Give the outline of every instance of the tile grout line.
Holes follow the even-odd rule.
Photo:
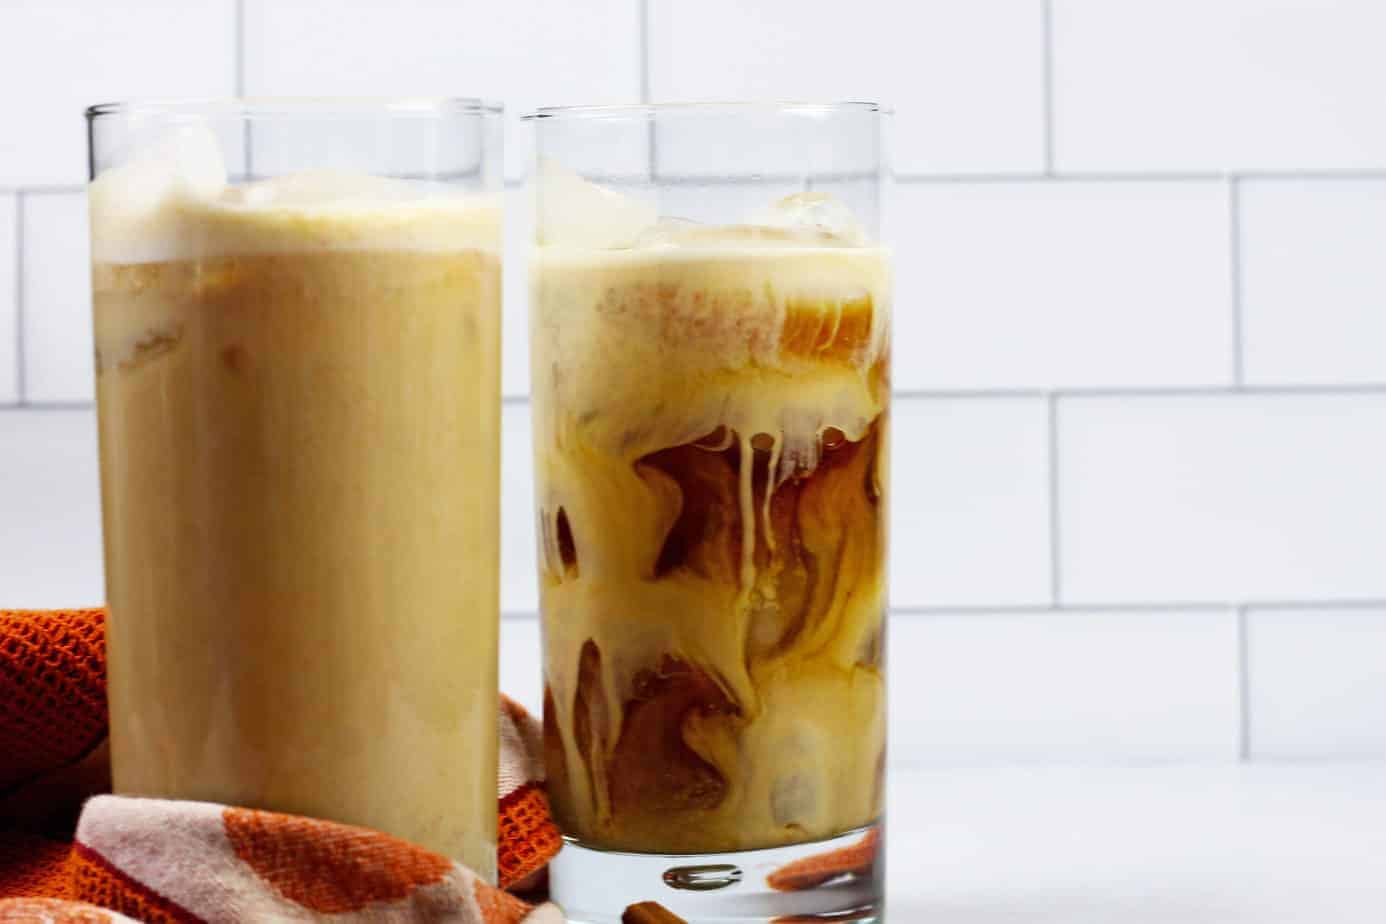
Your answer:
[[[638,0],[640,66],[639,71],[639,88],[641,103],[651,104],[650,54],[650,0]],[[647,167],[649,176],[653,179],[657,169],[657,139],[656,126],[651,116],[647,123]]]
[[[1051,174],[1041,172],[987,173],[936,173],[892,172],[892,178],[897,184],[913,185],[1024,184],[1039,183],[1043,184],[1090,183],[1096,184],[1225,183],[1230,175],[1225,171],[1065,172],[1057,171]],[[1325,182],[1374,180],[1386,182],[1386,170],[1365,168],[1350,170],[1326,170],[1238,171],[1236,177],[1239,182],[1250,180],[1295,182],[1308,180]],[[0,185],[0,193],[14,194],[23,192],[34,195],[71,193],[85,189],[85,185],[61,184]],[[705,177],[691,177],[689,181],[699,183],[707,182]],[[677,182],[679,177],[664,177],[662,182]],[[507,183],[517,183],[521,181],[507,179]]]
[[[14,223],[15,259],[14,280],[15,316],[14,344],[15,352],[15,392],[17,403],[22,406],[26,403],[27,393],[26,383],[27,373],[25,358],[26,348],[25,327],[24,242],[25,192],[19,191],[15,195]]]
[[[1238,754],[1240,762],[1246,763],[1251,760],[1251,743],[1250,660],[1249,635],[1250,630],[1247,606],[1243,605],[1236,608],[1237,636],[1239,727]]]
[[[649,46],[649,0],[636,0],[637,4],[638,26],[638,36],[640,56],[639,65],[639,87],[640,99],[642,103],[650,103]]]
[[[234,76],[234,88],[237,98],[245,98],[246,44],[246,15],[245,0],[235,0],[234,55],[235,59]],[[252,127],[248,119],[242,123],[242,136],[244,167],[244,173],[247,181],[254,177]]]
[[[1241,388],[1245,384],[1244,361],[1244,341],[1242,256],[1241,195],[1241,179],[1232,175],[1228,180],[1229,262],[1229,281],[1231,308],[1231,350],[1232,380],[1234,387]]]
[[[35,184],[10,187],[0,186],[0,193],[34,195],[62,195],[85,191],[86,186],[77,184]]]
[[[1041,76],[1043,139],[1043,172],[1046,177],[1053,177],[1055,170],[1055,119],[1053,67],[1054,56],[1052,0],[1041,0]]]
[[[897,401],[1025,401],[1079,399],[1096,400],[1195,397],[1276,397],[1280,396],[1345,397],[1360,395],[1386,395],[1386,381],[1382,383],[1277,385],[1262,384],[1238,387],[1227,385],[1193,386],[1147,386],[1050,389],[1037,388],[957,389],[899,389],[892,391],[891,398]],[[521,392],[510,392],[504,395],[505,403],[523,403],[529,400],[528,390]]]
[[[1222,612],[1229,609],[1296,610],[1302,609],[1339,611],[1376,610],[1386,608],[1386,599],[1376,598],[1345,600],[1317,600],[1313,599],[1232,601],[1226,600],[1188,600],[1172,599],[1149,602],[1125,602],[1106,600],[1067,602],[1056,605],[1043,603],[1015,604],[893,605],[889,607],[891,613],[907,617],[920,617],[964,615],[1038,615],[1103,611],[1131,613],[1201,610]]]
[[[1049,511],[1048,533],[1050,548],[1050,600],[1055,607],[1062,605],[1061,560],[1061,542],[1059,500],[1059,481],[1058,396],[1052,393],[1047,396],[1048,501]]]
[[[95,409],[95,402],[90,400],[74,400],[70,401],[50,400],[27,401],[0,403],[0,412],[11,412],[15,411],[32,412],[61,411],[89,411]]]
[[[1051,172],[1035,171],[957,173],[936,173],[903,171],[894,173],[897,183],[926,185],[1021,183],[1064,183],[1125,184],[1187,182],[1223,183],[1230,177],[1228,170],[1203,170],[1063,171],[1057,169]],[[1309,180],[1325,182],[1386,180],[1386,170],[1379,168],[1330,169],[1238,170],[1235,175],[1241,180],[1296,182]]]
[[[245,45],[245,0],[235,0],[233,11],[234,19],[233,41],[234,45],[233,86],[236,97],[244,97]]]
[[[983,390],[967,391],[900,390],[892,393],[892,400],[951,401],[1037,400],[1150,398],[1202,396],[1213,397],[1278,396],[1305,395],[1327,397],[1345,397],[1364,394],[1373,395],[1386,394],[1386,384],[1369,385],[1305,386],[1258,386],[1238,389],[1229,387],[1191,387],[1073,390]],[[31,407],[92,407],[91,401],[24,402]],[[512,392],[501,396],[504,405],[525,405],[531,400],[528,392]],[[1211,601],[1212,605],[1226,605],[1226,601]],[[1304,603],[1314,604],[1322,601],[1308,600]],[[1198,605],[1208,605],[1210,601],[1203,601]],[[0,402],[0,408],[11,406]]]
[[[1098,612],[1121,614],[1148,614],[1197,611],[1220,613],[1230,610],[1247,618],[1246,637],[1248,654],[1244,678],[1239,666],[1239,681],[1244,679],[1248,693],[1247,699],[1248,747],[1251,710],[1249,706],[1250,675],[1249,650],[1250,628],[1250,612],[1254,609],[1299,609],[1348,611],[1365,610],[1374,611],[1386,608],[1386,600],[1338,601],[1299,600],[1270,602],[1232,603],[1225,601],[1166,601],[1151,603],[1132,603],[1102,602],[1054,605],[1040,604],[955,605],[947,606],[889,606],[888,611],[891,616],[911,620],[925,620],[942,617],[977,618],[1088,614]],[[537,609],[509,609],[502,612],[502,619],[530,619],[538,617]],[[1239,616],[1239,650],[1242,635]]]
[[[1037,388],[960,388],[956,389],[908,388],[892,390],[891,397],[897,401],[1025,401],[1078,399],[1093,400],[1201,397],[1283,397],[1303,396],[1332,398],[1365,395],[1386,395],[1386,382],[1369,383],[1256,385],[1148,386],[1111,387],[1101,386],[1052,389]],[[505,394],[506,403],[525,402],[529,396],[528,391]]]
[[[1386,394],[1386,381],[1354,383],[1304,384],[1205,385],[1097,386],[1046,389],[1042,387],[1026,388],[905,388],[893,390],[892,397],[897,399],[956,400],[966,399],[989,400],[1022,399],[1044,399],[1051,395],[1061,398],[1110,399],[1208,396],[1213,397],[1278,396],[1321,396],[1325,397]]]

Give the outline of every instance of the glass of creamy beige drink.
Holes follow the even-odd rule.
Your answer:
[[[884,663],[890,378],[891,260],[879,237],[882,109],[872,104],[716,105],[542,110],[530,119],[537,133],[535,245],[530,252],[531,363],[544,652],[546,762],[552,805],[569,843],[552,868],[553,895],[577,922],[616,921],[625,903],[653,898],[690,921],[880,920],[886,711]]]
[[[89,110],[93,178],[89,188],[96,367],[109,632],[109,685],[114,786],[117,793],[213,801],[301,814],[376,828],[447,855],[494,880],[496,840],[500,250],[500,108],[472,100],[119,104]]]

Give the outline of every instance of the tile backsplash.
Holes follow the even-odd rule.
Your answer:
[[[862,0],[849,11],[821,0],[472,3],[400,0],[341,15],[340,5],[316,0],[135,0],[119,5],[65,0],[0,6],[0,34],[20,38],[0,60],[0,79],[15,91],[0,140],[0,606],[83,605],[102,598],[80,109],[91,102],[134,96],[464,94],[503,99],[510,109],[503,436],[503,686],[533,706],[539,697],[527,366],[522,177],[530,146],[516,114],[537,104],[736,97],[880,98],[896,106],[893,242],[898,251],[892,521],[892,759],[902,764],[1211,761],[1386,756],[1386,212],[1386,59],[1378,53],[1386,9],[1373,0],[1270,4],[1255,0]]]

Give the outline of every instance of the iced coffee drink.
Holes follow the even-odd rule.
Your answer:
[[[592,203],[598,240],[541,225],[532,268],[533,378],[544,644],[546,762],[553,808],[564,832],[586,847],[647,853],[702,854],[822,841],[870,826],[881,816],[885,737],[884,635],[891,270],[886,252],[865,240],[841,204],[823,192],[796,194],[732,226],[707,226],[667,218],[550,168],[548,198]]]
[[[91,186],[94,312],[109,622],[111,737],[115,792],[224,802],[326,818],[380,829],[458,859],[490,878],[495,877],[499,254],[501,214],[493,201],[406,181],[335,171],[304,171],[254,183],[229,184],[212,139],[185,130],[148,155],[99,174]]]

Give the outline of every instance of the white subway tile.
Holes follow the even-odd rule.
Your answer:
[[[95,416],[92,410],[41,411],[30,409],[0,410],[0,512],[5,522],[0,531],[0,608],[54,608],[98,605],[105,601]]]
[[[601,0],[579,4],[542,0],[515,0],[483,6],[436,0],[400,0],[391,4],[357,4],[345,15],[340,3],[323,0],[246,0],[246,85],[251,94],[474,96],[505,101],[508,113],[506,138],[508,175],[520,176],[530,157],[529,129],[520,127],[517,115],[538,105],[586,104],[638,101],[640,92],[639,9],[634,0]]]
[[[1249,614],[1249,635],[1251,742],[1253,757],[1270,759],[1386,757],[1386,609],[1328,609],[1252,610]]]
[[[696,3],[655,0],[650,5],[649,83],[655,100],[738,99],[878,100],[897,107],[894,163],[899,171],[961,173],[1040,170],[1043,166],[1042,19],[1040,0],[936,0],[926,4],[868,0],[849,9],[825,0],[764,0],[758,3],[712,0]]]
[[[508,613],[534,613],[538,611],[537,536],[533,478],[534,467],[530,409],[528,403],[507,403],[502,409],[501,540],[501,609]]]
[[[1386,395],[1337,395],[1196,395],[1129,398],[1064,398],[1058,408],[1061,595],[1069,603],[1184,600],[1337,600],[1386,596],[1386,492],[1381,489],[1386,468]]]
[[[1244,181],[1241,196],[1241,230],[1244,360],[1245,380],[1255,383],[1351,383],[1386,382],[1386,261],[1382,261],[1382,244],[1386,237],[1386,181],[1336,179],[1320,181]]]
[[[82,192],[27,195],[24,204],[23,260],[24,333],[26,398],[32,401],[82,401],[94,398],[94,370],[91,316],[90,252],[86,195]]]
[[[988,613],[978,612],[892,616],[889,639],[891,760],[898,764],[1107,763],[1236,759],[1239,741],[1236,616],[1232,610],[1165,611]]]
[[[116,4],[57,0],[48,2],[21,2],[0,4],[0,34],[7,38],[0,60],[0,85],[6,86],[5,129],[0,135],[0,185],[75,184],[88,179],[83,110],[91,104],[136,98],[225,96],[234,93],[235,0],[133,0]]]
[[[17,205],[15,196],[0,194],[0,403],[12,402],[18,398],[17,329],[17,283],[19,266],[16,252],[17,216]]]
[[[897,256],[894,380],[898,388],[955,389],[1176,385],[1229,382],[1232,366],[1228,209],[1226,188],[1221,183],[1024,183],[900,184],[892,215]]]
[[[538,618],[502,618],[500,625],[499,678],[500,690],[538,717],[542,715],[543,685],[543,671],[540,644],[540,626]]]
[[[1053,0],[1053,78],[1056,163],[1060,170],[1179,170],[1379,167],[1386,156],[1386,114],[1381,105],[1379,88],[1386,79],[1386,56],[1381,55],[1380,38],[1386,28],[1386,7],[1375,0],[1267,3],[1262,0],[1168,0],[1136,3],[1105,0]]]
[[[1048,505],[1047,419],[1045,403],[1039,399],[935,399],[901,398],[895,401],[891,416],[891,605],[898,607],[1043,603],[1049,601],[1050,561]]]

